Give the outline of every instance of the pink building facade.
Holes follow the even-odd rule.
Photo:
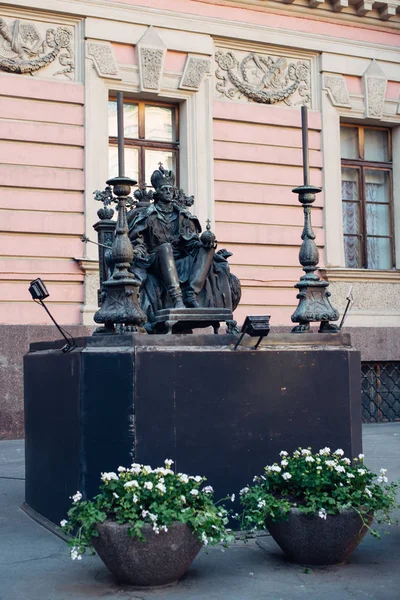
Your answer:
[[[300,105],[309,106],[311,184],[323,187],[311,215],[320,253],[320,275],[329,281],[333,305],[343,312],[349,287],[353,285],[354,304],[346,325],[365,362],[400,362],[400,2],[297,0],[139,0],[99,1],[34,0],[5,0],[0,7],[0,367],[0,438],[23,436],[22,357],[31,341],[57,337],[44,311],[32,301],[27,288],[32,279],[42,277],[50,293],[48,305],[57,320],[75,335],[90,333],[97,304],[98,270],[96,245],[82,243],[82,234],[96,240],[92,225],[98,220],[93,191],[103,189],[113,163],[113,97],[122,89],[134,122],[127,134],[132,160],[127,174],[144,182],[146,174],[164,157],[179,173],[179,186],[195,197],[193,211],[204,225],[209,218],[220,245],[232,252],[231,269],[242,280],[243,296],[235,317],[240,324],[247,314],[271,314],[271,325],[289,330],[297,301],[294,285],[302,274],[298,259],[303,220],[302,210],[292,189],[302,183],[302,169]]]

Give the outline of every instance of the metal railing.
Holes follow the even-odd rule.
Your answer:
[[[362,419],[364,423],[373,422],[377,422],[400,421],[400,361],[386,362],[361,362],[361,369],[362,412]]]

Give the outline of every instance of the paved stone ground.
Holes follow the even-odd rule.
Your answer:
[[[31,519],[19,508],[24,499],[24,458],[22,441],[2,441],[0,445],[0,600],[91,600],[95,599],[118,600],[291,600],[400,600],[400,527],[392,527],[389,535],[383,537],[380,541],[368,535],[345,566],[307,568],[288,562],[274,541],[267,535],[245,544],[240,541],[224,552],[217,548],[201,552],[186,577],[176,586],[156,591],[136,591],[126,586],[116,586],[98,556],[84,558],[81,562],[71,562],[66,543]],[[363,432],[364,450],[367,466],[376,471],[383,466],[388,468],[391,479],[400,478],[400,423],[364,425]]]

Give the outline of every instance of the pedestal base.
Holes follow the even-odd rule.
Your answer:
[[[193,329],[200,328],[205,328],[211,325],[217,335],[221,322],[232,321],[233,317],[231,310],[218,308],[200,308],[170,309],[164,309],[155,313],[154,326],[155,333],[165,333],[169,334],[183,332],[189,332]]]
[[[112,471],[136,461],[154,466],[162,465],[165,458],[172,458],[178,471],[207,476],[209,484],[215,488],[217,499],[238,492],[268,465],[278,459],[280,450],[292,451],[300,445],[318,450],[323,447],[342,448],[350,458],[361,452],[360,354],[352,349],[348,334],[318,334],[306,336],[270,334],[255,352],[250,347],[255,341],[245,337],[244,345],[233,351],[236,335],[152,336],[127,334],[119,336],[82,338],[73,352],[64,355],[55,344],[32,344],[25,361],[26,502],[31,508],[55,523],[64,518],[71,503],[69,497],[79,489],[87,498],[96,494],[102,471]]]

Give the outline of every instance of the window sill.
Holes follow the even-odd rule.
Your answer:
[[[337,268],[322,268],[318,269],[319,276],[324,279],[330,282],[341,281],[354,282],[358,281],[367,282],[399,283],[400,283],[400,270],[380,270],[358,269],[341,268],[335,267]]]

